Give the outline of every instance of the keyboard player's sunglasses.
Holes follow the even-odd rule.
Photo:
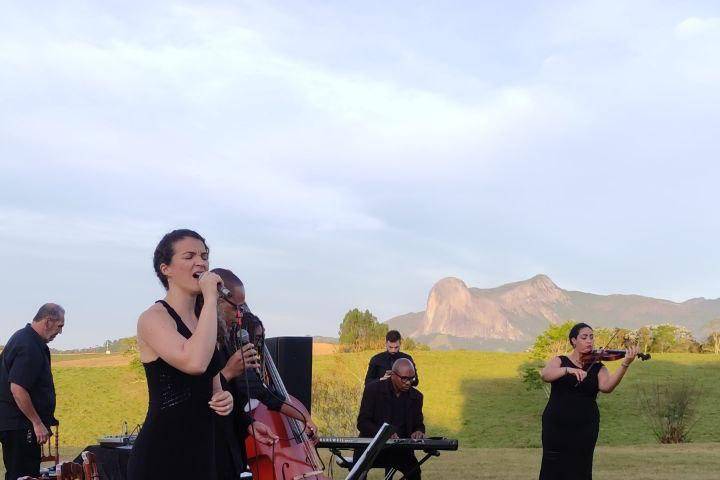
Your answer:
[[[402,376],[397,373],[398,372],[392,371],[392,374],[398,377],[401,381],[411,383],[417,378],[414,376]]]

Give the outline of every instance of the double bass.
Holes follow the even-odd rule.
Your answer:
[[[304,422],[269,409],[263,403],[250,401],[248,405],[251,416],[271,428],[279,436],[279,441],[272,445],[266,445],[256,441],[252,435],[248,436],[245,441],[248,464],[254,480],[332,480],[324,472],[325,466],[316,449],[314,444],[307,435]],[[302,403],[288,392],[263,340],[264,335],[260,337],[261,349],[263,380],[274,389],[278,397],[285,398],[284,403],[299,412],[305,418],[310,419],[310,414]]]

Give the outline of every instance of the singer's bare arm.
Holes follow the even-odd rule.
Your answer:
[[[191,337],[187,339],[178,332],[175,322],[164,307],[160,304],[154,304],[139,317],[138,324],[138,344],[143,362],[153,361],[159,357],[172,366],[186,373],[195,375],[203,373],[206,369],[211,359],[216,346],[217,336],[217,284],[222,282],[220,277],[211,272],[206,272],[201,279],[200,283],[205,301],[199,319],[198,324]]]

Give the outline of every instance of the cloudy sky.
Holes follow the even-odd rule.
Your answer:
[[[152,271],[151,254],[161,235],[174,228],[191,227],[206,236],[211,247],[211,265],[232,267],[247,284],[249,303],[268,325],[270,335],[336,334],[339,321],[350,307],[370,308],[380,319],[423,309],[429,288],[441,277],[458,276],[472,286],[488,287],[545,273],[563,288],[605,293],[638,293],[680,301],[694,296],[720,297],[720,219],[717,213],[720,172],[720,8],[712,2],[599,1],[375,2],[3,2],[0,18],[0,259],[3,265],[0,343],[32,317],[41,303],[52,300],[67,307],[67,329],[53,344],[64,349],[134,334],[137,315],[163,293]]]

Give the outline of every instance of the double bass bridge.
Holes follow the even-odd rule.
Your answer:
[[[314,471],[301,474],[293,477],[293,480],[301,480],[312,477],[325,474],[323,470],[317,470],[319,471]]]

